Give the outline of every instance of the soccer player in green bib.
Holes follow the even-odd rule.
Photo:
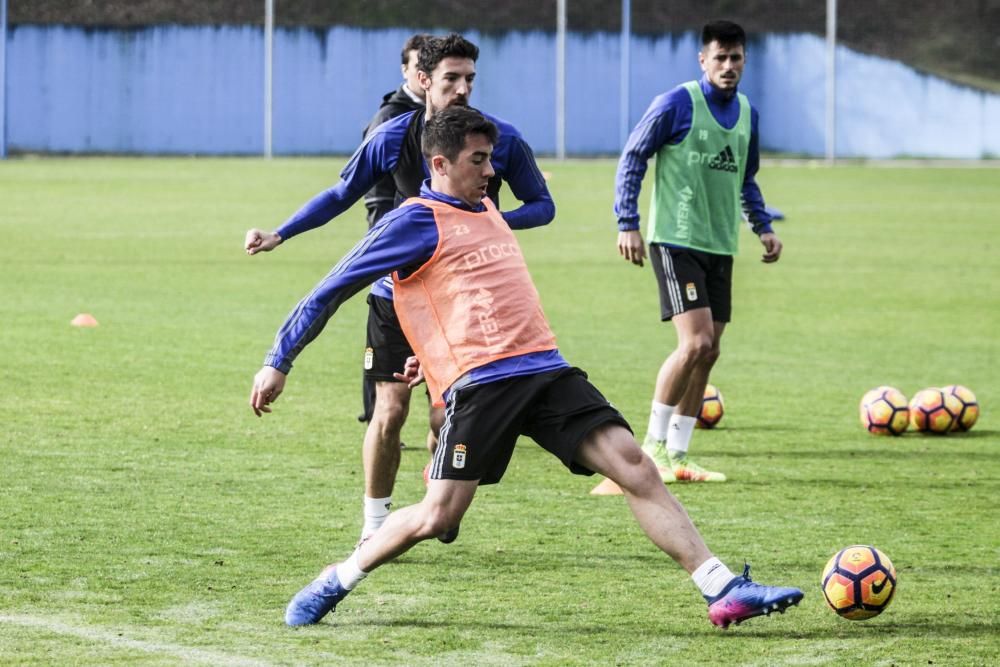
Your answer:
[[[682,84],[655,98],[629,138],[617,167],[615,209],[618,225],[618,251],[625,259],[641,267],[648,254],[639,227],[638,196],[649,158],[656,158],[648,228],[649,254],[659,288],[662,321],[673,321],[678,345],[659,368],[643,450],[656,462],[664,481],[725,482],[725,474],[704,469],[688,457],[689,444],[711,369],[720,355],[720,339],[731,316],[732,266],[737,249],[740,222],[744,214],[764,247],[763,262],[777,262],[783,246],[771,228],[771,219],[754,178],[759,166],[757,111],[737,89],[744,69],[746,36],[740,25],[727,21],[712,21],[703,27],[699,62],[704,74],[700,80]]]

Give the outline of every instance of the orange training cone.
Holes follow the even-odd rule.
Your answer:
[[[96,327],[99,325],[97,320],[89,313],[83,313],[79,314],[71,320],[71,325],[77,327]]]
[[[623,492],[619,486],[619,485],[610,479],[605,478],[602,482],[592,489],[590,493],[592,495],[623,495]]]

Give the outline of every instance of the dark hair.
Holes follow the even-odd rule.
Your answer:
[[[702,34],[702,45],[706,46],[714,41],[725,47],[738,45],[746,47],[746,34],[741,26],[733,22],[726,20],[716,20],[708,23],[703,27]]]
[[[405,66],[409,63],[409,56],[410,52],[415,50],[419,52],[424,46],[428,40],[432,39],[431,35],[424,33],[418,33],[410,36],[403,45],[401,53],[401,64]]]
[[[474,61],[478,59],[479,51],[478,47],[457,33],[452,33],[444,37],[432,37],[426,40],[419,53],[417,66],[419,70],[430,75],[437,66],[443,59],[448,57],[467,58]]]
[[[495,146],[500,135],[496,125],[476,110],[463,106],[451,106],[436,112],[426,122],[423,130],[421,146],[424,157],[429,160],[435,155],[443,155],[450,161],[454,161],[465,145],[467,136],[473,134],[482,134]]]

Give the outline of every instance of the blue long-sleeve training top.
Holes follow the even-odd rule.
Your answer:
[[[404,276],[410,274],[431,258],[438,244],[439,236],[433,210],[418,202],[402,206],[388,213],[354,246],[313,290],[298,303],[278,332],[271,350],[263,362],[287,374],[300,351],[319,334],[342,303],[376,279],[398,270]],[[500,360],[475,369],[459,380],[462,384],[475,383],[480,384],[516,376],[537,373],[569,366],[557,349]],[[472,208],[458,200],[430,189],[428,182],[421,187],[420,196],[441,201],[453,206],[478,212],[485,209],[482,205]],[[537,226],[534,220],[506,220],[513,230]]]
[[[402,114],[385,122],[371,131],[341,172],[339,181],[335,186],[316,195],[296,212],[276,230],[283,240],[323,225],[349,208],[387,174],[396,176],[397,169],[420,170],[396,179],[399,192],[404,199],[418,194],[419,184],[430,176],[419,148],[425,111],[419,110]],[[488,114],[482,114],[498,126],[499,138],[494,147],[491,162],[497,176],[507,182],[514,196],[523,204],[519,207],[501,214],[514,228],[526,228],[546,224],[554,218],[555,207],[542,175],[538,169],[531,148],[512,124]],[[412,192],[398,186],[405,183],[413,183]]]
[[[690,95],[683,86],[678,86],[656,97],[630,135],[617,167],[614,209],[620,231],[638,230],[640,217],[638,209],[639,192],[649,159],[665,145],[676,145],[682,141],[691,129],[693,105]],[[754,232],[758,234],[771,232],[771,216],[766,210],[763,197],[755,179],[759,166],[758,112],[751,104],[751,130],[744,181],[741,190],[743,208]],[[734,127],[739,117],[740,105],[736,94],[717,90],[704,75],[699,83],[713,117],[722,126],[727,129]]]

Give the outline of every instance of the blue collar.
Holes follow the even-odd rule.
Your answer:
[[[440,192],[431,189],[430,179],[426,179],[422,184],[420,191],[420,196],[426,198],[442,202],[463,210],[474,212],[481,212],[485,210],[485,206],[481,202],[478,206],[473,207],[462,201]]]
[[[721,90],[715,87],[708,79],[707,74],[703,74],[699,82],[702,91],[705,96],[707,101],[716,105],[723,105],[735,98],[738,91],[738,87],[731,92]]]

